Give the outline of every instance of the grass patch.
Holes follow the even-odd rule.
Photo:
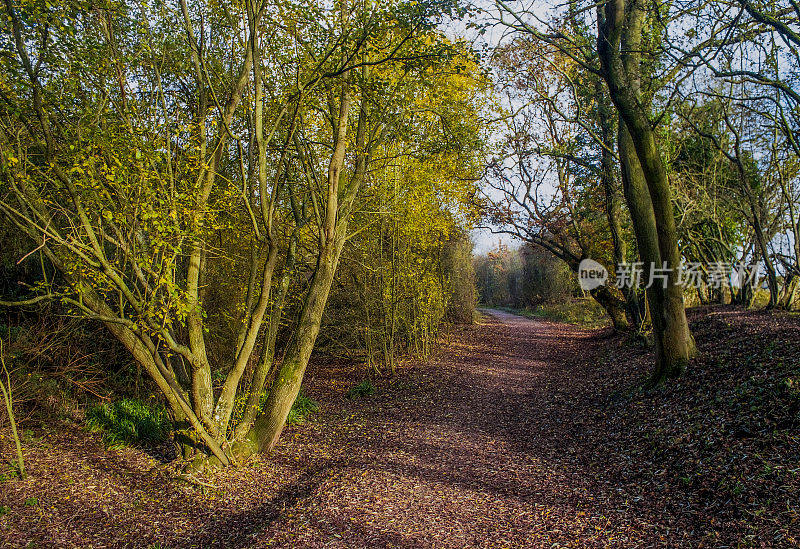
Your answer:
[[[86,413],[86,425],[90,431],[102,433],[103,439],[109,448],[114,448],[132,444],[160,442],[166,440],[170,431],[170,425],[165,408],[161,405],[149,405],[138,400],[125,398],[120,400],[91,407]]]
[[[302,424],[307,420],[309,416],[319,411],[319,404],[304,394],[303,390],[301,389],[298,394],[287,417],[287,424]]]
[[[19,465],[17,460],[10,460],[8,464],[9,467],[5,473],[0,473],[0,482],[5,482],[11,479],[16,479],[20,477],[20,470]]]
[[[593,328],[605,327],[609,325],[609,320],[605,312],[597,302],[590,298],[576,298],[564,302],[552,303],[546,303],[535,306],[518,309],[499,307],[499,309],[528,318],[537,318],[562,322]]]
[[[348,399],[355,399],[375,394],[375,388],[371,381],[372,380],[367,379],[349,389],[346,395]]]

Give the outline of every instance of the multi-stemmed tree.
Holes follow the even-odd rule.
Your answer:
[[[4,37],[12,53],[2,58],[0,153],[3,159],[0,210],[59,273],[59,281],[45,281],[36,295],[17,304],[59,298],[79,317],[103,323],[157,384],[182,432],[185,447],[226,465],[275,445],[297,394],[316,339],[357,196],[368,176],[373,152],[391,132],[394,119],[382,110],[394,90],[382,86],[382,72],[405,74],[434,70],[453,50],[433,29],[433,22],[450,7],[401,3],[274,4],[253,0],[237,4],[162,4],[110,2],[98,8],[71,3],[23,4],[7,0],[4,9]],[[234,335],[214,357],[210,344],[216,337],[207,316],[217,314],[209,294],[220,286],[234,302],[225,303]],[[276,338],[290,285],[298,304],[282,359],[276,360]],[[297,280],[298,255],[310,268]]]

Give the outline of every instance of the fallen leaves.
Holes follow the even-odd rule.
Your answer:
[[[703,353],[683,378],[649,394],[635,389],[650,369],[651,356],[608,332],[507,315],[452,334],[450,343],[430,364],[406,363],[396,379],[377,382],[375,394],[357,401],[345,398],[346,390],[364,375],[358,366],[340,362],[311,365],[305,388],[324,410],[304,425],[288,428],[274,454],[187,484],[139,450],[107,451],[96,436],[58,426],[26,448],[31,478],[0,483],[0,538],[5,546],[110,547],[159,544],[163,547],[640,547],[797,546],[800,492],[799,431],[792,389],[800,369],[800,322],[797,317],[749,313],[724,308],[692,312],[692,324]],[[23,504],[34,497],[38,506]]]

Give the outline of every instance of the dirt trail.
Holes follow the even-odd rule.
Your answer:
[[[340,448],[338,455],[296,488],[304,495],[264,531],[273,543],[301,546],[472,547],[503,547],[550,546],[554,543],[605,546],[611,539],[625,545],[626,534],[621,534],[591,492],[596,473],[584,460],[584,452],[575,450],[580,444],[587,401],[576,407],[576,400],[594,398],[583,381],[594,378],[597,333],[554,322],[524,318],[489,309],[482,326],[452,344],[435,363],[425,367],[413,383],[363,409],[363,423]]]
[[[736,546],[741,542],[774,547],[796,545],[796,477],[765,475],[760,455],[788,471],[796,465],[796,441],[792,430],[775,431],[771,438],[731,438],[750,402],[724,417],[717,402],[733,402],[750,369],[785,361],[800,360],[788,342],[797,341],[798,323],[787,317],[767,330],[772,317],[726,310],[704,323],[698,339],[710,362],[696,364],[686,378],[653,395],[633,396],[628,390],[649,371],[650,359],[605,330],[588,330],[560,323],[522,318],[499,311],[486,311],[481,323],[454,333],[434,361],[404,365],[396,378],[377,380],[377,394],[351,401],[346,391],[367,375],[363,366],[327,362],[311,365],[304,381],[305,390],[322,408],[309,423],[287,429],[274,453],[237,469],[226,469],[202,480],[206,486],[182,483],[139,450],[106,451],[97,438],[78,428],[53,428],[27,444],[30,479],[0,484],[0,546],[73,547],[404,547],[665,547]],[[709,350],[720,348],[719,337],[726,338],[725,350],[750,349],[752,341],[775,341],[759,360],[733,358],[721,369]],[[708,397],[717,390],[720,401]]]
[[[42,437],[41,448],[26,459],[32,476],[0,499],[13,506],[0,533],[12,546],[99,547],[454,547],[549,547],[553,544],[606,546],[613,539],[626,546],[631,523],[608,518],[611,511],[597,499],[597,471],[591,465],[592,448],[581,442],[596,392],[598,333],[558,323],[526,319],[498,311],[488,311],[480,324],[455,334],[444,350],[430,363],[407,366],[395,380],[380,384],[376,395],[352,401],[343,396],[363,372],[354,371],[352,366],[312,365],[304,382],[307,393],[320,402],[321,412],[310,422],[287,430],[274,454],[244,468],[222,472],[205,483],[219,488],[206,491],[177,482],[137,450],[108,451],[81,430],[56,430]],[[38,504],[29,508],[18,503],[34,496]],[[648,537],[646,530],[635,533],[638,541]]]

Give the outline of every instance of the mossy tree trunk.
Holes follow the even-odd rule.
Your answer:
[[[617,171],[613,151],[618,148],[618,138],[614,130],[614,121],[618,120],[616,126],[619,127],[618,117],[613,114],[613,108],[605,90],[601,78],[595,76],[595,93],[597,97],[599,118],[598,122],[600,126],[602,143],[601,150],[601,180],[605,196],[606,215],[612,240],[614,264],[619,265],[625,262],[627,258],[627,247],[623,234],[620,218],[620,207],[618,195]],[[626,286],[621,291],[625,299],[625,310],[628,326],[632,325],[638,331],[644,323],[640,307],[638,289]]]
[[[334,144],[327,175],[327,194],[323,222],[320,228],[319,241],[320,248],[315,269],[301,310],[297,327],[271,389],[262,415],[256,419],[246,436],[244,445],[240,444],[237,451],[241,453],[268,452],[274,448],[301,387],[302,380],[318,335],[322,318],[347,234],[349,220],[355,198],[364,180],[369,159],[369,150],[380,139],[368,139],[367,133],[368,115],[366,102],[363,97],[360,105],[355,140],[356,159],[352,176],[349,181],[345,181],[344,173],[345,155],[348,139],[348,125],[352,100],[349,82],[344,81],[339,102]],[[366,76],[367,70],[363,69],[362,76]]]
[[[634,224],[640,255],[648,270],[651,266],[669,269],[665,287],[658,281],[649,288],[648,294],[656,346],[656,362],[651,381],[655,384],[680,375],[697,351],[688,326],[683,299],[683,290],[679,283],[680,255],[670,190],[666,169],[659,152],[654,129],[649,119],[647,103],[640,89],[642,75],[641,56],[642,41],[646,18],[646,9],[641,0],[614,0],[598,7],[598,50],[604,79],[608,86],[611,98],[620,115],[620,151],[621,163],[626,164],[626,198]]]
[[[615,330],[624,331],[630,329],[630,324],[626,312],[626,304],[625,300],[608,286],[604,285],[590,291],[590,294],[593,298],[604,310],[610,319]]]

